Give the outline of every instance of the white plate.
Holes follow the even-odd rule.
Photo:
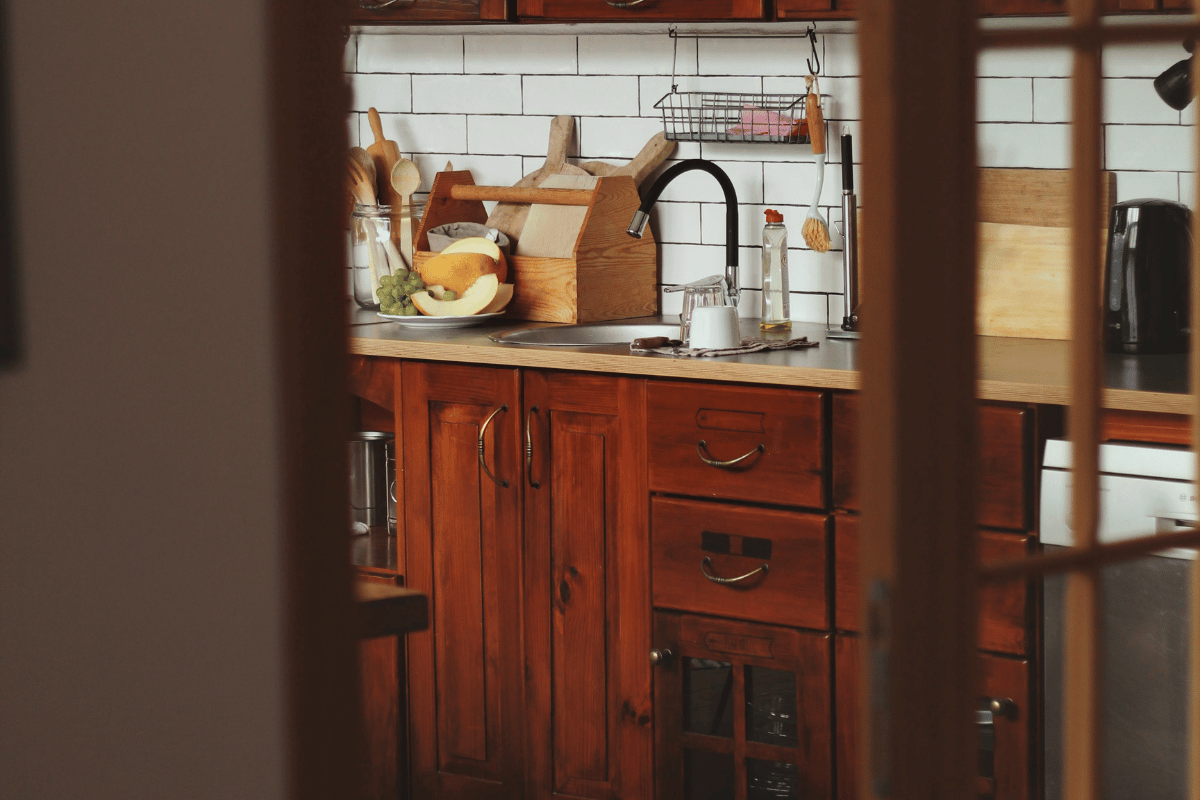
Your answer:
[[[461,328],[474,326],[503,315],[504,311],[490,313],[461,316],[407,316],[387,315],[377,311],[379,317],[403,326],[418,328],[440,329]]]

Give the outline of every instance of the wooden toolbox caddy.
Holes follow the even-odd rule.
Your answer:
[[[587,206],[587,213],[570,259],[508,255],[508,281],[514,285],[514,297],[508,308],[508,316],[523,320],[572,323],[630,318],[658,314],[656,242],[648,228],[640,240],[625,233],[640,201],[633,179],[627,176],[600,177],[594,190],[546,189],[476,186],[469,170],[439,172],[435,178],[415,240],[414,264],[418,267],[437,254],[429,252],[428,229],[459,221],[484,224],[488,218],[482,201]]]

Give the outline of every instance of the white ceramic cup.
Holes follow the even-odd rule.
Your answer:
[[[689,346],[694,349],[726,349],[741,346],[741,340],[737,308],[732,306],[705,306],[693,309],[690,330]]]

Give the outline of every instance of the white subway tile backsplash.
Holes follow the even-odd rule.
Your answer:
[[[403,35],[379,33],[363,33],[358,36],[358,56],[357,71],[365,73],[409,73],[421,75],[462,73],[464,65],[463,52],[463,37],[459,35]]]
[[[982,78],[977,81],[977,120],[983,122],[1033,122],[1033,80],[1028,78]]]
[[[701,204],[693,203],[657,202],[651,212],[651,229],[655,234],[659,242],[680,243],[690,243],[701,242]]]
[[[698,55],[698,74],[705,75],[788,76],[800,76],[807,74],[806,59],[812,55],[807,39],[801,38],[759,39],[738,37],[734,38],[706,38],[697,41]]]
[[[627,161],[635,157],[649,139],[663,131],[661,123],[655,119],[615,117],[601,117],[597,118],[585,118],[581,123],[579,131],[579,154],[582,159],[622,160]]]
[[[1195,167],[1193,131],[1185,127],[1179,126],[1117,125],[1106,127],[1106,167],[1111,170],[1193,171]]]
[[[988,49],[981,52],[977,60],[977,76],[982,77],[1066,77],[1071,75],[1072,67],[1072,57],[1069,49],[1057,47],[1034,48]]]
[[[577,36],[539,35],[507,35],[501,36],[482,34],[465,36],[465,58],[464,71],[469,74],[577,74],[576,48]]]
[[[1070,80],[1061,78],[1035,78],[1033,83],[1034,103],[1034,122],[1043,123],[1061,123],[1068,122],[1072,117],[1070,94]]]
[[[413,74],[413,113],[511,114],[526,113],[535,113],[522,108],[522,78],[518,75],[490,76],[436,75]]]
[[[626,35],[584,36],[578,37],[578,72],[583,75],[670,75],[674,64],[675,75],[696,75],[696,39],[679,39],[674,42],[667,37],[656,35]],[[678,56],[673,57],[673,45],[678,42]]]
[[[457,153],[467,153],[466,117],[461,115],[381,114],[381,122],[385,138],[397,142],[402,153],[444,152]],[[372,143],[374,139],[366,113],[360,116],[359,130],[362,141]]]
[[[1117,202],[1141,198],[1158,198],[1179,201],[1179,187],[1178,174],[1170,172],[1123,172],[1116,172]]]
[[[544,159],[547,147],[551,117],[508,115],[471,115],[466,118],[466,144],[465,151],[474,154],[513,155],[540,155]]]
[[[638,78],[630,76],[524,76],[524,113],[553,115],[568,114],[579,116],[637,116],[639,112],[638,87]]]
[[[1004,124],[984,123],[977,126],[979,165],[985,167],[1018,168],[1046,168],[1061,169],[1069,167],[1070,158],[1069,133],[1067,126],[1032,124]]]
[[[680,92],[802,95],[808,40],[743,37],[671,40],[666,35],[584,30],[548,33],[426,30],[414,35],[398,27],[353,33],[344,50],[344,68],[351,86],[350,139],[364,145],[373,141],[364,110],[372,105],[381,111],[385,133],[418,162],[427,192],[435,174],[451,159],[457,169],[470,169],[477,184],[508,186],[544,164],[550,117],[565,113],[575,117],[576,135],[567,152],[572,161],[596,159],[619,165],[634,157],[650,137],[663,130],[662,113],[653,106],[671,90],[672,74]],[[855,135],[857,188],[862,189],[862,105],[857,37],[852,29],[818,35],[828,150],[820,209],[828,225],[833,249],[823,255],[806,248],[801,231],[816,184],[816,164],[810,145],[679,142],[660,172],[683,159],[701,157],[718,163],[733,180],[739,199],[738,229],[744,317],[758,314],[763,211],[767,206],[783,212],[789,232],[789,270],[793,319],[823,323],[840,322],[843,304],[840,222],[840,133]],[[1118,198],[1153,197],[1194,200],[1195,103],[1180,115],[1155,95],[1150,79],[1187,54],[1176,43],[1158,45],[1109,47],[1104,60],[1105,167],[1118,172]],[[1068,168],[1071,56],[1066,48],[1041,47],[984,51],[977,60],[978,162],[987,167]],[[677,284],[724,272],[725,210],[722,191],[713,177],[694,170],[667,186],[651,217],[660,246],[663,285]],[[662,294],[663,312],[678,313],[681,293]]]
[[[379,74],[353,74],[350,81],[352,93],[351,111],[364,112],[373,106],[381,113],[409,113],[412,109],[411,77],[407,75]]]

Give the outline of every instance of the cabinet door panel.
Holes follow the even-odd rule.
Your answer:
[[[618,8],[603,0],[517,0],[517,15],[522,18],[557,19],[569,20],[574,19],[635,20],[683,20],[764,19],[765,3],[761,0],[645,0],[637,5],[625,8]]]
[[[1004,712],[991,718],[990,733],[981,730],[979,796],[1004,800],[1026,800],[1031,796],[1033,727],[1035,723],[1033,712],[1029,661],[980,654],[978,683],[981,708],[992,699],[1002,700]],[[863,743],[858,737],[859,662],[861,642],[857,637],[838,635],[834,647],[836,698],[835,721],[837,733],[836,752],[838,766],[837,797],[857,798],[857,756]]]
[[[401,0],[390,5],[383,5],[387,0],[344,0],[349,18],[356,23],[411,21],[446,21],[503,20],[507,18],[507,0]]]
[[[429,594],[431,609],[430,631],[409,636],[412,759],[414,795],[424,797],[512,797],[520,794],[523,689],[521,651],[511,643],[520,640],[520,485],[518,480],[519,380],[516,370],[407,363],[402,366],[405,439],[404,460],[406,543],[409,585]],[[485,474],[480,464],[479,439],[485,418],[506,403],[509,411],[495,414],[484,435],[484,455],[493,474],[509,483],[503,488]]]
[[[649,607],[648,491],[645,464],[645,384],[643,380],[590,375],[527,372],[524,377],[527,434],[530,445],[525,482],[525,558],[527,693],[529,726],[527,796],[540,798],[564,796],[598,798],[646,796],[652,775],[650,728]]]
[[[365,745],[364,760],[366,764],[364,771],[365,785],[364,797],[370,800],[393,800],[406,795],[404,765],[406,761],[402,702],[403,662],[403,641],[400,637],[390,636],[360,641],[358,645],[361,671],[361,691]],[[391,585],[404,585],[399,576],[359,571],[355,574],[358,579]]]

